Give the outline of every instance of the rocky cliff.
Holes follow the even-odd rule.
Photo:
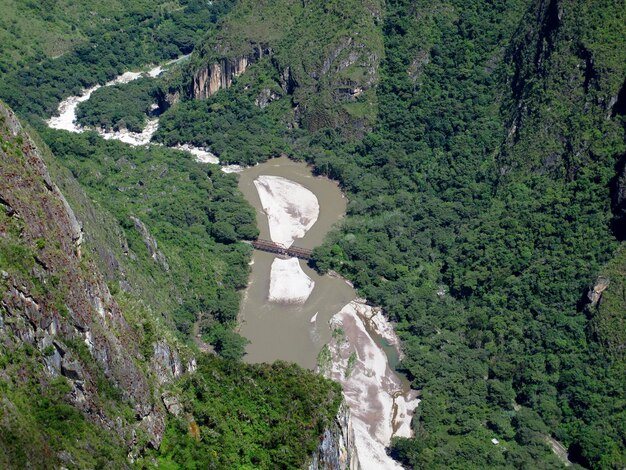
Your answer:
[[[165,423],[164,409],[155,393],[155,375],[161,384],[184,372],[177,352],[166,342],[156,343],[151,357],[145,357],[139,349],[143,338],[128,324],[101,273],[91,250],[85,250],[83,226],[50,175],[40,150],[12,112],[0,104],[0,346],[4,355],[15,360],[0,363],[0,375],[13,393],[6,396],[0,405],[0,416],[11,410],[19,415],[20,403],[12,403],[10,396],[18,397],[24,386],[19,371],[28,363],[34,368],[28,380],[43,392],[52,383],[66,382],[69,387],[60,399],[79,410],[88,422],[105,432],[111,432],[112,440],[120,440],[118,449],[126,449],[132,455],[146,445],[159,447]],[[72,462],[75,457],[48,450],[53,461]],[[0,434],[16,432],[11,423],[0,423]],[[26,457],[25,464],[34,465],[41,456],[36,453]],[[121,407],[129,410],[125,415],[112,409]]]
[[[190,91],[191,97],[203,99],[231,85],[234,78],[249,70],[251,65],[266,60],[269,66],[260,74],[265,81],[269,72],[271,81],[291,98],[295,122],[313,130],[325,127],[340,127],[359,133],[373,123],[376,107],[376,98],[374,87],[378,81],[378,68],[383,55],[381,22],[382,5],[379,1],[357,2],[339,7],[316,2],[297,2],[290,0],[260,4],[246,0],[238,3],[231,15],[227,17],[215,34],[211,34],[195,54]]]
[[[192,96],[197,99],[205,99],[222,89],[228,88],[232,85],[233,79],[244,73],[250,65],[254,64],[262,58],[272,54],[271,48],[258,45],[251,48],[254,50],[248,54],[232,59],[224,57],[201,67],[194,73],[193,78]]]
[[[349,408],[343,403],[340,408],[334,423],[324,430],[321,443],[317,451],[314,455],[308,469],[311,470],[359,470],[360,466],[354,441],[354,432]]]

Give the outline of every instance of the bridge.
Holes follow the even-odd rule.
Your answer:
[[[293,246],[286,248],[278,244],[268,240],[259,239],[251,242],[253,247],[258,250],[268,252],[285,256],[294,257],[306,260],[310,260],[312,256],[312,250]]]

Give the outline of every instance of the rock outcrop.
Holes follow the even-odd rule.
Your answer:
[[[255,63],[263,57],[271,56],[272,52],[271,48],[267,46],[257,45],[253,45],[249,54],[234,58],[223,57],[202,67],[195,72],[193,78],[192,96],[197,99],[205,99],[212,95],[221,89],[229,88],[232,84],[234,79],[244,73],[250,65]]]
[[[150,232],[143,222],[134,216],[130,216],[130,218],[136,228],[139,232],[150,255],[152,259],[162,267],[166,272],[170,270],[169,265],[165,256],[158,248],[157,240],[150,234]]]
[[[603,276],[599,276],[596,280],[593,287],[589,290],[588,294],[588,298],[590,302],[591,306],[596,306],[599,302],[601,300],[602,294],[610,285],[610,279]]]
[[[324,430],[322,440],[308,467],[309,470],[359,470],[360,467],[354,441],[354,432],[349,408],[343,402],[333,424]]]
[[[71,388],[66,399],[90,421],[106,430],[115,430],[115,439],[119,439],[128,447],[131,460],[147,444],[156,448],[160,445],[165,425],[165,409],[153,393],[154,387],[182,374],[185,369],[176,350],[164,340],[155,345],[151,366],[143,367],[147,362],[140,349],[140,338],[124,317],[93,257],[83,254],[84,233],[82,224],[51,177],[40,149],[10,110],[0,103],[0,263],[0,346],[10,351],[28,347],[40,354],[40,369],[30,378],[41,384],[63,376]],[[134,417],[111,414],[102,387],[115,391],[116,400],[132,409]]]
[[[194,69],[190,92],[191,97],[202,99],[231,86],[233,79],[247,71],[251,65],[269,57],[258,76],[263,80],[249,87],[254,92],[257,105],[263,107],[276,98],[264,82],[268,79],[274,80],[273,87],[282,90],[282,96],[288,96],[293,106],[290,127],[304,127],[314,130],[325,127],[337,127],[347,135],[360,135],[374,122],[376,106],[375,86],[378,81],[378,72],[383,53],[383,43],[380,25],[383,4],[377,0],[364,3],[355,3],[348,11],[318,2],[294,2],[283,0],[263,4],[245,0],[239,2],[214,34],[198,49],[198,62],[205,64]],[[336,22],[336,14],[342,15],[342,21]],[[311,29],[312,24],[322,25]]]

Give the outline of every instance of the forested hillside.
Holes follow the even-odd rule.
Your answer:
[[[545,436],[552,435],[569,447],[571,459],[585,466],[610,469],[624,465],[624,361],[617,335],[607,338],[608,321],[616,327],[623,321],[623,311],[600,300],[600,307],[585,307],[587,291],[619,245],[611,228],[611,194],[616,166],[624,153],[624,123],[615,106],[626,75],[623,28],[626,12],[622,3],[554,2],[436,2],[390,2],[386,25],[386,60],[378,99],[381,104],[379,127],[359,143],[341,143],[331,132],[318,138],[328,153],[313,158],[320,171],[340,179],[351,195],[350,218],[331,244],[318,251],[318,266],[338,269],[354,280],[370,301],[381,304],[399,324],[408,357],[402,365],[424,395],[415,424],[416,440],[395,442],[395,452],[404,462],[426,468],[471,465],[478,467],[529,466],[533,468],[558,465],[546,450]],[[614,270],[610,280],[622,284]]]
[[[407,355],[403,367],[423,396],[415,423],[416,439],[396,442],[393,453],[407,464],[426,468],[456,466],[559,466],[545,439],[552,435],[570,449],[570,458],[583,465],[601,468],[624,465],[624,364],[616,334],[608,335],[606,321],[622,321],[623,313],[608,306],[616,281],[606,291],[606,302],[587,307],[587,293],[619,246],[621,213],[623,189],[620,160],[625,151],[620,89],[626,77],[623,28],[626,11],[620,2],[587,3],[568,1],[438,2],[388,1],[382,25],[384,48],[376,91],[377,125],[362,137],[329,120],[322,130],[299,114],[291,131],[277,125],[281,119],[293,124],[294,117],[283,117],[280,101],[306,102],[307,87],[294,80],[291,90],[282,86],[285,68],[298,67],[297,45],[275,40],[272,59],[261,59],[227,89],[203,101],[184,103],[180,109],[195,116],[191,134],[175,108],[165,116],[161,136],[170,142],[186,139],[214,146],[227,161],[242,161],[284,151],[313,162],[319,173],[340,180],[349,197],[349,218],[316,255],[317,268],[338,270],[356,283],[363,295],[398,322]],[[239,129],[269,121],[273,136],[231,149],[201,134],[226,117],[225,109],[234,114]],[[255,110],[255,76],[273,80],[278,99]],[[230,44],[242,45],[226,31],[219,36],[224,58],[232,58]],[[260,9],[251,20],[253,32],[273,27]],[[334,40],[348,43],[360,33],[342,31]],[[235,19],[246,13],[246,1],[234,7]],[[208,61],[217,59],[214,50],[202,49]],[[216,103],[241,102],[235,110]],[[316,79],[314,67],[309,69],[309,79]],[[272,140],[282,135],[285,144]]]
[[[45,128],[42,117],[47,117],[64,97],[96,83],[103,83],[129,68],[162,62],[190,52],[194,43],[228,10],[230,3],[180,2],[149,3],[74,3],[65,16],[51,3],[46,10],[29,3],[34,20],[27,25],[47,24],[49,34],[76,21],[84,27],[60,57],[46,57],[39,53],[41,35],[25,36],[8,30],[8,41],[27,50],[16,63],[3,49],[2,58],[9,65],[0,78],[0,93],[30,124],[23,124],[0,102],[0,468],[158,468],[189,468],[212,459],[217,468],[263,465],[297,468],[309,461],[325,429],[333,425],[341,397],[335,384],[293,365],[245,366],[239,362],[246,342],[232,330],[240,299],[237,290],[246,285],[251,248],[240,240],[257,237],[254,213],[238,191],[236,177],[222,173],[217,166],[196,163],[189,154],[156,146],[139,148],[104,140],[92,132],[76,135]],[[25,5],[6,1],[2,11],[19,14]],[[204,340],[211,342],[218,357],[205,359],[200,349],[208,349]],[[234,431],[253,420],[244,443]],[[82,21],[87,15],[99,18],[91,24]],[[234,405],[246,415],[232,415]]]
[[[20,29],[7,24],[1,27],[7,39],[2,57],[10,63],[2,73],[2,83],[0,87],[0,98],[23,115],[44,117],[52,114],[64,97],[78,93],[84,88],[107,81],[132,67],[141,67],[151,63],[160,63],[191,52],[196,42],[206,34],[222,14],[228,11],[233,2],[228,0],[209,5],[200,0],[160,1],[133,0],[129,2],[42,2],[16,2],[5,0],[2,5],[7,21],[11,16],[20,17],[26,8],[27,16],[21,19],[33,36],[24,37]],[[68,24],[79,24],[80,28],[75,30],[77,44],[73,47],[65,47],[61,54],[44,53],[24,55],[17,64],[9,57],[22,47],[37,48],[60,42],[59,38],[41,39],[43,32],[51,33],[66,28]],[[86,17],[100,19],[91,21],[82,21]]]
[[[41,119],[52,115],[61,99],[134,67],[170,60],[195,49],[189,61],[168,77],[103,89],[80,109],[83,124],[140,128],[150,103],[168,98],[155,140],[163,144],[191,143],[208,147],[225,163],[253,164],[283,153],[311,163],[317,173],[339,181],[349,200],[347,218],[314,253],[314,264],[319,271],[336,270],[353,282],[361,294],[395,320],[406,357],[400,366],[422,398],[413,422],[415,438],[394,440],[390,453],[410,468],[559,468],[564,462],[550,448],[557,440],[566,448],[571,461],[586,468],[610,469],[626,467],[626,372],[624,214],[626,206],[626,4],[619,0],[479,0],[297,1],[135,2],[51,2],[49,9],[31,2],[2,2],[7,14],[0,24],[5,46],[0,52],[0,96],[40,132],[52,175],[85,225],[86,243],[125,318],[135,327],[141,364],[150,363],[155,339],[164,336],[182,351],[198,352],[188,339],[195,325],[224,357],[235,360],[243,353],[243,340],[232,331],[239,302],[237,290],[247,283],[249,247],[240,241],[256,237],[253,214],[237,190],[235,177],[192,161],[186,154],[155,146],[131,149],[88,132],[76,135],[45,129]],[[299,466],[337,406],[336,387],[288,365],[249,367],[236,362],[202,359],[196,377],[185,376],[167,386],[195,421],[170,417],[161,449],[146,452],[138,463],[192,466],[208,460],[219,466]],[[10,402],[34,419],[23,425],[42,428],[31,445],[44,456],[47,443],[70,425],[86,434],[93,422],[62,407],[71,402],[64,381],[35,380],[38,399],[27,407],[19,367],[35,372],[50,351],[39,344],[13,349],[1,365]],[[10,276],[26,276],[43,241],[19,239],[19,230],[3,214],[0,229],[30,264],[24,267],[12,255],[0,259],[11,266]],[[281,411],[295,395],[304,405],[278,427],[293,446],[286,450],[262,416],[265,402],[254,395],[259,387]],[[83,451],[92,442],[82,433],[71,452],[96,460],[120,443],[107,433],[96,452]],[[8,463],[38,462],[15,450],[26,435],[17,432]],[[102,400],[126,410],[114,386]],[[234,435],[241,425],[253,437],[245,449]],[[245,410],[236,417],[223,411],[230,401]],[[309,404],[315,396],[324,404],[316,410]],[[206,436],[199,444],[192,423]],[[49,420],[42,409],[57,413]]]

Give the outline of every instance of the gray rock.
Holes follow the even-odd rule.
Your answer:
[[[166,258],[163,254],[158,248],[158,244],[156,240],[150,233],[148,229],[143,222],[134,216],[128,217],[134,222],[135,227],[139,232],[150,255],[166,272],[170,269]]]
[[[154,349],[152,361],[153,370],[155,371],[159,384],[162,385],[181,375],[183,371],[183,368],[177,351],[164,341],[159,341],[154,344]]]
[[[348,408],[343,402],[333,424],[324,430],[321,442],[308,467],[308,470],[359,470],[360,466],[356,450],[350,412]]]
[[[602,293],[609,287],[610,283],[610,279],[603,276],[599,276],[596,280],[594,286],[590,290],[587,295],[592,307],[593,306],[596,306],[599,302],[602,296]]]
[[[67,356],[62,359],[61,364],[61,374],[71,380],[84,380],[84,373],[83,369],[81,365],[78,361],[74,360],[69,360],[69,356]]]
[[[177,417],[182,413],[183,407],[180,402],[179,398],[177,396],[171,395],[164,393],[162,396],[162,400],[165,406],[169,413]]]
[[[268,106],[268,104],[279,99],[281,97],[275,93],[268,88],[264,88],[257,97],[255,101],[255,105],[263,109]]]

